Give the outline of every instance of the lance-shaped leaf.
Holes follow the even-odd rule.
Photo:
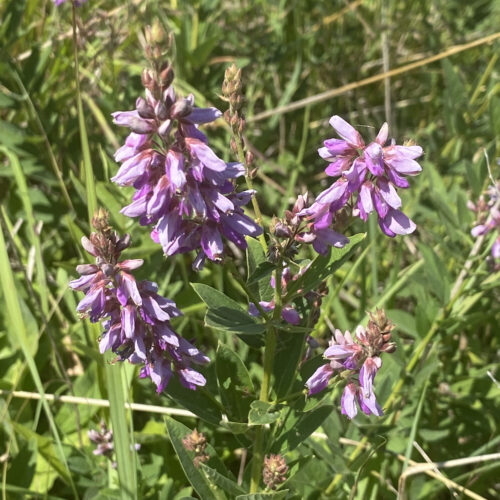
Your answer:
[[[331,247],[326,255],[320,255],[313,260],[306,272],[300,276],[297,280],[290,282],[287,288],[287,294],[284,300],[287,302],[300,290],[305,293],[316,288],[326,279],[342,266],[351,256],[356,248],[366,236],[365,232],[350,237],[349,243],[341,249],[337,248]]]
[[[209,286],[199,283],[191,283],[193,288],[207,306],[208,308],[205,318],[205,324],[211,327],[238,335],[244,341],[250,345],[256,347],[263,345],[262,334],[265,330],[265,325],[259,322],[245,311],[240,304],[224,294]]]
[[[253,398],[254,387],[249,374],[245,366],[237,354],[224,345],[220,344],[217,351],[216,360],[216,372],[219,385],[219,391],[224,407],[229,418],[239,422],[246,422],[251,402]]]

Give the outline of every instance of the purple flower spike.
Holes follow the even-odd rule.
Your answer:
[[[373,382],[378,371],[382,365],[382,361],[379,355],[383,352],[392,353],[395,349],[395,344],[390,341],[391,332],[394,326],[386,317],[383,310],[377,310],[375,314],[370,314],[370,320],[366,329],[361,326],[357,326],[355,340],[348,330],[344,333],[337,329],[329,343],[329,347],[325,350],[324,356],[329,362],[318,368],[305,384],[309,395],[315,394],[326,388],[331,378],[335,376],[337,371],[343,372],[342,379],[348,377],[348,382],[344,389],[341,401],[341,413],[352,419],[358,414],[358,405],[365,414],[383,416],[383,410],[376,400]]]
[[[182,384],[191,389],[205,385],[205,378],[192,368],[191,364],[205,364],[209,362],[209,358],[175,332],[170,322],[171,319],[182,314],[173,301],[159,295],[157,286],[154,282],[144,281],[137,282],[130,272],[143,264],[141,259],[118,261],[121,251],[129,245],[130,241],[128,237],[120,238],[108,228],[83,239],[84,246],[96,259],[96,264],[77,266],[82,277],[69,283],[74,290],[83,290],[86,294],[77,307],[77,311],[84,315],[88,315],[92,322],[102,321],[104,329],[98,345],[101,353],[111,350],[118,355],[118,360],[141,365],[140,377],[150,377],[159,392],[163,391],[175,372]],[[99,227],[107,226],[107,221]]]
[[[133,186],[136,190],[131,203],[122,209],[122,213],[130,217],[139,217],[140,224],[154,226],[151,235],[153,240],[161,245],[166,256],[193,251],[198,252],[192,266],[196,270],[202,269],[206,259],[219,262],[224,256],[224,237],[243,249],[247,247],[245,236],[259,237],[263,229],[245,214],[242,207],[251,200],[254,191],[236,192],[234,179],[245,174],[245,167],[237,163],[227,163],[217,156],[210,147],[204,134],[198,129],[198,125],[214,121],[222,115],[216,108],[195,108],[193,95],[184,98],[176,97],[171,81],[167,87],[162,86],[160,94],[155,97],[147,85],[145,98],[136,99],[136,110],[112,113],[114,123],[132,130],[124,145],[115,152],[115,159],[122,164],[117,173],[111,180],[121,186]]]
[[[388,125],[384,123],[374,141],[366,145],[361,136],[351,125],[338,116],[332,116],[330,123],[341,139],[329,139],[324,142],[324,147],[318,150],[321,157],[330,162],[325,171],[327,175],[338,178],[332,185],[317,196],[316,200],[310,208],[303,209],[299,214],[313,221],[316,229],[326,227],[332,222],[335,213],[350,203],[357,208],[352,212],[366,222],[369,213],[376,210],[381,229],[387,236],[406,235],[412,233],[417,226],[400,211],[401,201],[395,188],[408,188],[409,184],[405,176],[414,176],[421,172],[421,167],[415,160],[423,154],[422,148],[416,145],[400,146],[393,144],[385,146],[388,136]],[[314,248],[320,253],[325,253],[327,246],[318,240]]]

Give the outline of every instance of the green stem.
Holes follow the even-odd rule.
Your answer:
[[[246,162],[245,156],[243,148],[241,136],[232,129],[232,133],[237,149],[238,160],[245,166],[245,178],[247,186],[249,190],[253,190],[253,183],[249,167]],[[257,198],[254,196],[252,196],[252,205],[255,213],[256,219],[257,224],[263,228],[263,219],[259,204]],[[267,244],[264,233],[259,236],[259,240],[265,253],[267,254],[268,250]]]
[[[266,341],[264,351],[264,371],[259,400],[265,402],[269,402],[269,393],[273,364],[277,341],[277,330],[274,326],[268,325],[268,329],[266,335]],[[254,452],[251,477],[250,489],[250,493],[254,493],[258,491],[264,456],[263,445],[264,430],[263,426],[258,426],[256,430],[254,441]],[[282,291],[281,282],[283,269],[281,261],[276,270],[275,280],[276,284],[275,289],[275,306],[273,314],[273,320],[278,321],[281,316],[282,302]]]

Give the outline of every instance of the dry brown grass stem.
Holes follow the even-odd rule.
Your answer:
[[[500,453],[478,456],[461,459],[451,460],[443,462],[433,462],[422,464],[411,459],[407,462],[411,465],[404,474],[411,475],[423,473],[441,482],[447,487],[471,498],[475,500],[486,500],[484,497],[476,493],[446,477],[436,470],[464,465],[468,463],[476,463],[489,460],[495,460],[500,459]],[[367,449],[371,448],[370,444],[346,438],[339,438],[339,443],[348,446],[352,446],[361,447]],[[313,433],[313,437],[321,439],[327,439],[326,435],[322,433]],[[403,464],[405,461],[405,456],[402,454],[394,454]],[[415,472],[408,473],[410,470]]]
[[[341,10],[323,18],[321,22],[316,24],[312,26],[311,31],[318,31],[322,27],[336,21],[341,18],[346,14],[351,11],[355,10],[356,8],[362,4],[363,0],[356,0],[351,3],[349,3]]]
[[[352,90],[375,83],[400,75],[415,69],[432,63],[450,56],[478,46],[491,43],[500,37],[500,31],[465,44],[455,45],[438,54],[417,61],[395,69],[335,88],[291,103],[287,105],[268,110],[248,118],[246,122],[254,122],[262,120],[278,114],[282,114],[306,107],[346,93]]]

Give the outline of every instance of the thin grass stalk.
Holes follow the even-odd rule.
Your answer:
[[[18,193],[21,198],[26,217],[28,228],[28,232],[31,242],[35,250],[36,276],[37,280],[38,292],[40,303],[44,317],[48,312],[48,302],[47,283],[40,240],[39,236],[36,233],[35,227],[36,223],[34,216],[33,208],[29,194],[26,179],[19,160],[17,156],[6,148],[2,146],[0,149],[8,158],[10,162],[18,188]]]
[[[481,38],[465,44],[453,46],[440,53],[403,66],[383,73],[341,86],[289,104],[285,106],[273,108],[248,118],[246,122],[255,122],[280,114],[286,113],[342,95],[352,90],[372,84],[407,72],[432,63],[463,51],[486,44],[491,43],[500,37],[500,32],[495,33]]]

